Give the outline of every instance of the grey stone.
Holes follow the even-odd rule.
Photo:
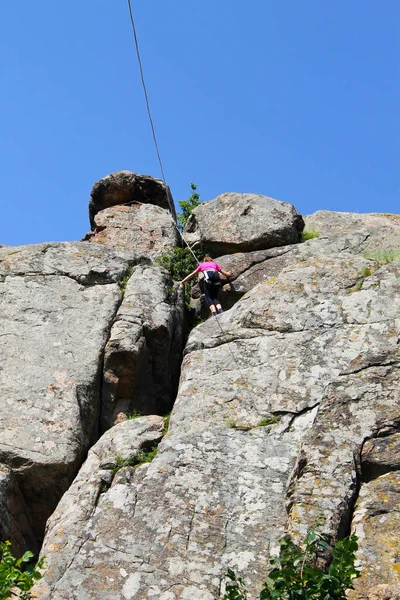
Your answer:
[[[177,389],[184,338],[183,327],[184,314],[183,289],[174,287],[166,270],[160,267],[135,267],[127,284],[123,301],[119,309],[105,349],[105,355],[102,410],[102,429],[106,429],[133,411],[143,414],[165,414],[171,410]]]
[[[130,266],[144,262],[140,254],[119,252],[101,245],[78,242],[53,243],[55,242],[23,246],[11,246],[0,248],[0,281],[4,281],[6,276],[46,276],[51,275],[68,277],[83,285],[88,285],[112,283],[117,283],[125,276]]]
[[[135,565],[135,541],[130,534],[130,521],[134,519],[135,502],[130,493],[137,471],[146,471],[147,466],[135,468],[123,465],[140,459],[140,452],[158,444],[161,439],[164,421],[161,417],[149,416],[123,422],[106,432],[90,450],[87,459],[67,493],[63,497],[47,524],[46,540],[41,551],[46,560],[45,577],[32,590],[34,598],[104,598],[125,599],[124,585],[132,568],[131,559]],[[111,540],[109,535],[115,533],[117,528],[120,532]],[[124,546],[127,541],[130,548]]]
[[[226,193],[209,202],[203,204],[195,208],[188,219],[184,231],[184,236],[187,242],[192,245],[200,245],[205,253],[210,253],[214,256],[228,253],[260,250],[278,246],[287,245],[298,241],[304,224],[302,218],[292,205],[263,196],[254,194]]]
[[[128,171],[119,171],[111,174],[99,180],[92,188],[89,206],[89,218],[92,229],[95,228],[94,218],[97,213],[112,206],[133,203],[152,204],[171,211],[175,219],[175,211],[173,202],[169,188],[163,181],[154,178],[148,175],[142,175]]]
[[[358,538],[359,548],[357,555],[358,564],[361,571],[361,577],[355,581],[355,590],[349,593],[349,597],[353,600],[361,600],[365,598],[392,599],[400,598],[399,557],[400,549],[399,540],[400,520],[399,509],[400,472],[386,474],[368,483],[362,485],[355,508],[352,524],[352,529]]]
[[[305,229],[310,231],[314,230],[323,236],[342,238],[348,235],[353,236],[355,232],[364,233],[365,239],[360,244],[359,251],[394,248],[400,248],[400,215],[395,214],[375,213],[350,213],[321,210],[313,214],[304,217],[305,225]]]
[[[400,469],[400,433],[394,433],[391,435],[385,435],[384,437],[374,438],[366,440],[362,448],[361,457],[362,480],[368,481],[386,473]]]
[[[107,283],[116,280],[128,270],[129,263],[114,252],[99,246],[84,244],[53,244],[19,248],[4,248],[0,250],[0,386],[1,392],[0,415],[0,461],[12,469],[26,502],[30,507],[35,534],[41,538],[47,518],[75,475],[83,457],[97,432],[100,407],[100,393],[103,353],[113,319],[121,299],[121,294],[117,283]],[[79,281],[92,282],[101,280],[103,285],[82,285]]]
[[[153,205],[134,202],[129,205],[118,205],[103,210],[96,214],[94,218],[95,230],[86,236],[87,241],[113,247],[126,252],[134,252],[153,259],[172,246],[176,246],[180,243],[178,231],[169,210]]]
[[[35,536],[32,529],[30,511],[24,500],[13,472],[5,465],[0,465],[0,540],[12,540],[12,549],[16,556],[20,556],[27,550],[37,553],[39,549],[37,545]]]

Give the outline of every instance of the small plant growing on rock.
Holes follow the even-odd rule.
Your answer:
[[[259,595],[259,600],[346,600],[346,590],[353,588],[353,580],[358,577],[360,573],[355,567],[355,553],[358,547],[357,538],[354,534],[332,546],[330,537],[325,534],[317,532],[315,528],[309,528],[303,547],[296,545],[289,536],[282,537],[280,541],[280,555],[273,557],[270,561],[273,567]],[[222,600],[247,600],[244,582],[229,568],[226,575],[229,580]],[[320,566],[321,558],[328,555],[332,557],[329,567]]]
[[[178,229],[182,232],[190,215],[194,208],[195,208],[201,204],[200,197],[196,191],[198,186],[192,183],[190,185],[192,192],[191,196],[186,200],[178,201],[179,206],[183,211],[177,214]]]
[[[122,458],[121,456],[117,456],[112,467],[113,472],[115,473],[124,467],[133,467],[135,468],[141,465],[152,461],[155,457],[157,453],[158,449],[158,444],[154,444],[149,450],[142,449],[137,455],[132,455],[127,458]]]
[[[304,230],[301,234],[301,241],[302,243],[308,240],[319,237],[319,232],[315,230],[312,230],[308,231]]]
[[[125,276],[119,281],[119,287],[122,294],[123,296],[125,293],[127,284],[132,274],[133,270],[132,266],[131,268],[130,266],[127,271]]]
[[[127,416],[127,420],[133,420],[138,418],[142,416],[138,410],[135,409],[130,412],[129,412]]]
[[[393,261],[400,261],[400,248],[388,248],[390,249],[372,250],[366,250],[363,255],[366,259],[375,261],[381,266],[389,263]]]
[[[32,597],[29,591],[33,586],[42,576],[39,569],[43,568],[44,562],[44,556],[34,565],[28,566],[34,555],[29,551],[25,552],[21,558],[16,559],[11,550],[11,543],[7,541],[5,542],[0,542],[0,552],[1,556],[0,565],[0,600],[6,600],[13,596],[17,597],[23,600],[28,600]]]

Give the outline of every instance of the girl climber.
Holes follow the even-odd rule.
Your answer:
[[[230,277],[233,273],[225,271],[209,256],[205,256],[203,262],[191,273],[181,281],[177,283],[183,284],[195,276],[199,272],[203,273],[204,277],[200,281],[200,286],[202,293],[204,293],[207,304],[209,307],[212,315],[215,316],[223,312],[221,305],[218,300],[218,295],[221,283],[219,273],[220,272],[226,277]]]

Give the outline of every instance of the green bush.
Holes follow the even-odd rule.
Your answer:
[[[11,550],[11,543],[8,541],[4,542],[0,542],[0,552],[1,556],[0,565],[0,600],[6,600],[12,595],[16,596],[23,600],[28,600],[32,597],[29,591],[33,586],[42,576],[38,569],[43,568],[44,558],[42,558],[34,565],[28,566],[34,556],[32,552],[26,551],[21,558],[16,559]],[[12,589],[18,589],[18,594],[14,593]]]
[[[301,234],[301,242],[304,242],[310,239],[316,238],[319,237],[319,232],[315,230],[312,230],[308,231],[304,230]]]
[[[200,205],[202,203],[199,199],[200,195],[196,192],[197,186],[193,183],[190,184],[192,192],[191,196],[187,200],[177,201],[183,212],[177,214],[178,229],[182,232],[189,217],[193,209]]]
[[[332,546],[330,537],[325,534],[317,532],[314,528],[309,528],[303,548],[295,544],[288,535],[280,539],[280,557],[273,557],[270,561],[273,567],[259,595],[259,600],[346,600],[346,590],[353,587],[353,580],[358,577],[360,573],[355,567],[355,553],[358,547],[356,535],[352,535]],[[227,577],[229,581],[226,586],[226,592],[222,600],[247,600],[244,581],[237,577],[232,570],[228,568]],[[330,565],[326,568],[320,567],[321,557],[332,557]]]
[[[200,249],[193,250],[193,255],[187,246],[183,247],[174,247],[162,253],[156,260],[156,264],[160,265],[168,270],[171,276],[174,281],[179,281],[185,278],[190,273],[194,271],[203,257],[203,253]],[[186,306],[190,306],[190,290],[189,286],[185,286],[185,302]]]

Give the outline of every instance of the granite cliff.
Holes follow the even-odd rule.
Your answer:
[[[80,242],[0,248],[0,537],[12,540],[16,553],[28,547],[47,556],[44,577],[34,588],[34,598],[46,600],[217,600],[224,589],[224,574],[229,566],[248,581],[249,600],[255,600],[268,571],[270,555],[277,553],[279,538],[287,531],[297,540],[322,515],[325,530],[337,540],[354,530],[359,538],[358,559],[363,573],[349,596],[354,599],[400,599],[400,553],[398,508],[400,456],[399,343],[400,261],[388,261],[388,250],[400,248],[400,215],[335,213],[324,210],[303,218],[292,205],[255,194],[225,194],[195,209],[186,226],[185,238],[213,255],[233,275],[220,294],[226,313],[197,325],[187,338],[183,292],[155,260],[164,250],[179,243],[169,189],[159,180],[124,171],[105,178],[94,186],[89,206],[91,232]],[[319,235],[301,243],[302,227]],[[193,286],[193,305],[199,304],[199,289]],[[165,417],[172,409],[169,427]]]

